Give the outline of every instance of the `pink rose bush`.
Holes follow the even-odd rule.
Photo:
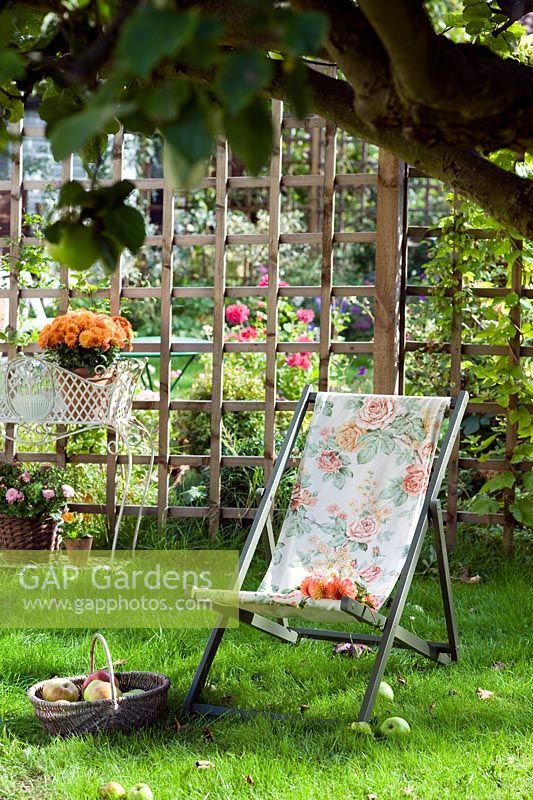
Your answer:
[[[297,313],[297,317],[299,321],[304,323],[307,325],[311,323],[314,319],[315,315],[313,310],[309,309],[298,309]]]
[[[250,314],[250,310],[247,305],[240,303],[235,303],[226,307],[226,320],[231,325],[238,325],[246,322]]]
[[[67,500],[75,497],[75,489],[69,484],[65,482],[65,471],[49,464],[37,464],[30,467],[24,466],[18,462],[0,464],[0,514],[18,518],[32,518],[51,517],[60,520],[63,513],[67,511]]]

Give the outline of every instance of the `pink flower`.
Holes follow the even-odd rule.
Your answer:
[[[14,488],[9,488],[5,494],[5,498],[8,504],[12,504],[16,502],[24,501],[24,494],[18,490]]]
[[[263,274],[258,283],[259,288],[260,287],[264,287],[268,286],[269,282],[268,278],[268,274]],[[282,287],[290,285],[287,282],[283,281],[278,281],[278,287]]]
[[[378,527],[375,519],[367,516],[368,517],[362,517],[349,525],[346,535],[350,540],[361,542],[369,542],[375,537]]]
[[[380,548],[376,546],[374,546],[372,552],[374,557],[378,557],[380,554]]]
[[[333,575],[327,582],[325,588],[325,597],[339,600],[345,597],[355,598],[357,591],[355,585],[351,579],[346,577],[342,577],[338,575]]]
[[[313,310],[309,309],[302,309],[297,310],[297,316],[298,320],[306,324],[310,324],[313,320],[315,315]]]
[[[174,370],[173,369],[170,373],[170,376],[171,378],[176,380],[180,378],[182,374],[182,370],[178,369]]]
[[[250,310],[247,305],[240,303],[230,304],[226,309],[226,319],[229,324],[235,325],[244,323],[248,318],[250,314]]]
[[[42,495],[46,500],[50,500],[54,498],[55,496],[55,491],[51,489],[45,489],[43,490],[42,491]]]
[[[416,465],[411,465],[407,467],[406,474],[402,482],[402,489],[409,495],[414,496],[421,493],[425,488],[428,477],[428,472],[424,467]]]
[[[243,329],[243,330],[238,333],[237,338],[238,341],[243,342],[251,341],[256,339],[258,335],[258,332],[256,328],[252,326]]]
[[[311,361],[311,357],[309,353],[292,353],[287,355],[286,360],[286,364],[291,367],[299,368],[308,371],[312,366]]]
[[[327,512],[335,516],[337,516],[340,511],[340,507],[336,504],[332,504],[325,508]]]
[[[299,335],[296,339],[297,342],[310,342],[314,340],[306,334],[301,334],[303,335]]]
[[[363,428],[383,429],[389,426],[396,416],[398,410],[396,401],[393,398],[385,396],[371,396],[366,398],[364,406],[356,412],[356,420],[358,425]]]
[[[21,474],[21,480],[25,482],[25,483],[29,483],[31,481],[31,477],[30,473],[26,471]]]
[[[339,471],[342,466],[342,462],[334,451],[324,451],[318,456],[317,463],[318,468],[327,473],[334,473]]]
[[[378,598],[374,595],[368,592],[362,600],[363,603],[367,605],[376,610],[379,609],[380,604]]]
[[[71,498],[75,495],[75,491],[73,487],[67,484],[63,484],[62,487],[63,496],[66,498]]]
[[[381,575],[382,571],[381,567],[375,565],[371,565],[363,569],[359,574],[360,578],[366,582],[366,583],[370,583],[376,579]]]
[[[427,457],[431,457],[434,453],[436,448],[434,443],[433,443],[429,441],[423,445],[422,450],[422,454]]]

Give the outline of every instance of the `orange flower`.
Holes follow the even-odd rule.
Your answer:
[[[42,349],[53,349],[61,345],[65,345],[72,349],[78,344],[85,348],[99,348],[106,351],[113,347],[120,349],[132,349],[131,341],[134,335],[130,323],[125,318],[118,316],[110,317],[104,314],[83,310],[77,310],[58,317],[51,323],[45,326],[40,333],[38,341],[39,345]]]
[[[75,518],[75,516],[73,512],[67,511],[62,514],[62,520],[68,524],[74,522]]]

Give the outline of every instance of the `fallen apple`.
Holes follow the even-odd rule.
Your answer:
[[[126,798],[126,790],[119,782],[111,781],[99,787],[98,792],[98,797],[102,800],[116,800],[116,798]]]
[[[394,692],[391,686],[383,680],[380,684],[377,694],[378,698],[391,702],[394,700]]]
[[[355,721],[350,724],[350,729],[357,733],[368,735],[373,735],[372,729],[369,723],[365,721]]]
[[[409,723],[404,719],[400,717],[390,717],[383,722],[380,728],[381,735],[388,737],[399,736],[405,736],[410,734],[411,730]]]
[[[154,796],[152,791],[148,785],[144,783],[139,783],[129,789],[127,793],[127,800],[153,800]]]
[[[123,697],[132,697],[144,695],[146,693],[145,690],[139,688],[135,688],[123,693],[122,694]]]
[[[74,702],[80,699],[80,693],[76,685],[70,680],[63,678],[54,678],[47,681],[42,688],[42,697],[45,701],[54,702],[63,701]]]
[[[112,692],[111,685],[108,681],[94,680],[88,685],[83,693],[83,699],[86,701],[94,701],[108,699],[112,699]],[[115,688],[116,697],[121,697],[122,693],[118,688]]]
[[[99,669],[86,677],[82,684],[81,691],[83,693],[87,687],[92,681],[97,680],[110,682],[110,677],[108,671],[104,669]],[[119,683],[116,675],[114,678],[114,682],[117,688],[119,688]]]

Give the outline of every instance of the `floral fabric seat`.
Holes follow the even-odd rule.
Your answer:
[[[352,395],[322,392],[317,394],[314,411],[291,500],[271,562],[257,592],[239,592],[239,606],[270,616],[302,616],[312,620],[343,618],[339,601],[345,596],[359,600],[377,611],[389,596],[402,570],[416,526],[427,486],[444,413],[449,404],[449,398],[438,398],[374,395]]]

